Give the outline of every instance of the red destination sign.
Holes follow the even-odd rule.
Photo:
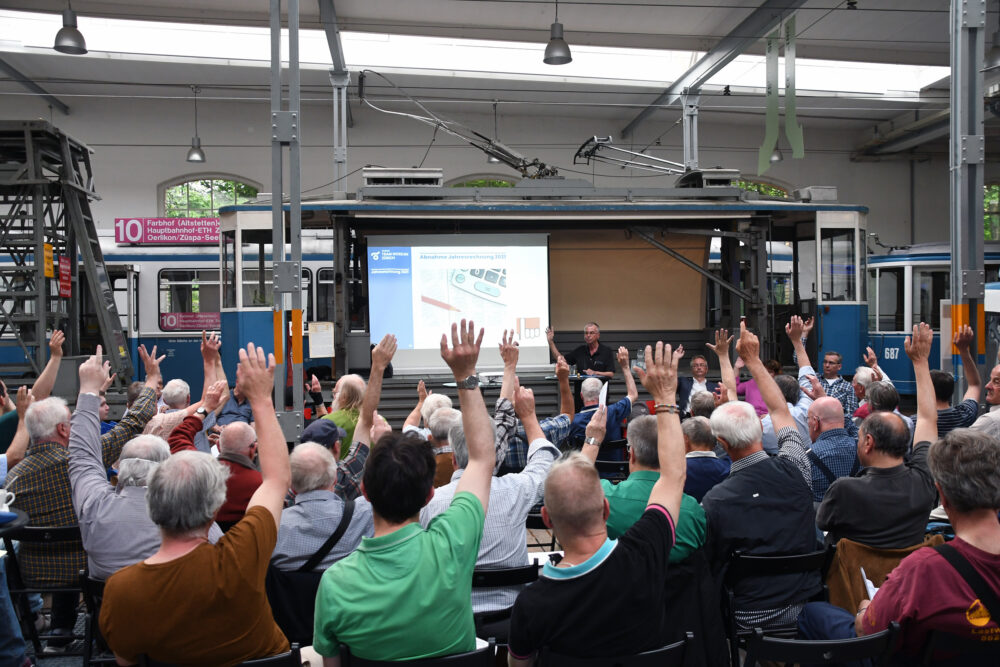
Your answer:
[[[174,330],[219,330],[221,323],[221,317],[219,312],[209,312],[195,313],[175,312],[173,313],[164,313],[160,315],[160,326],[161,330],[169,331]]]
[[[139,244],[165,244],[169,245],[202,244],[214,245],[218,242],[220,218],[116,218],[114,226],[115,232],[115,242],[120,245]]]

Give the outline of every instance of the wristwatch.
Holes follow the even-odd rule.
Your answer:
[[[587,445],[598,445],[601,443],[594,437],[588,437],[585,441],[586,446]]]
[[[203,418],[206,417],[209,411],[203,406],[200,407],[195,410],[195,414],[202,416]]]
[[[475,389],[479,387],[479,378],[475,375],[470,375],[464,379],[456,382],[457,389],[465,389],[470,390]]]

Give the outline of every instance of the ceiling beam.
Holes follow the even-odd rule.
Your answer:
[[[639,113],[621,132],[622,137],[630,136],[641,122],[661,106],[674,104],[685,91],[697,92],[712,77],[755,42],[778,26],[780,22],[804,4],[807,0],[766,0],[698,61],[675,81],[653,102]]]
[[[2,58],[0,58],[0,71],[2,71],[19,83],[25,88],[46,100],[52,106],[58,109],[65,115],[70,115],[70,108],[63,102],[51,94],[26,75],[18,70]]]
[[[349,74],[346,66],[334,3],[334,0],[318,0],[320,15],[320,21],[327,39],[333,65],[332,74]],[[354,123],[350,105],[346,105],[347,113],[347,127],[353,127]]]

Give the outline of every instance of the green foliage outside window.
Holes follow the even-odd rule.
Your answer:
[[[1000,240],[1000,184],[984,185],[984,239],[988,241],[995,240]]]
[[[484,188],[489,187],[514,187],[515,182],[507,179],[501,179],[479,178],[454,184],[452,187]]]
[[[738,187],[743,190],[756,192],[762,195],[772,197],[787,197],[789,192],[785,189],[768,183],[744,180],[738,180]]]
[[[219,179],[198,179],[169,187],[165,190],[164,207],[165,217],[187,217],[192,218],[217,217],[219,207],[250,202],[256,199],[258,192],[253,186],[238,181]]]

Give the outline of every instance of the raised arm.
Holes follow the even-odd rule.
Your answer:
[[[258,506],[265,507],[272,515],[276,526],[280,525],[281,513],[291,480],[287,445],[276,416],[272,400],[275,361],[272,353],[266,356],[263,350],[250,343],[246,349],[239,350],[239,364],[237,370],[237,384],[242,395],[247,398],[254,413],[254,427],[258,441],[258,456],[262,479],[262,483],[253,494],[246,509]]]
[[[787,334],[792,343],[795,355],[800,369],[812,366],[804,344],[804,341],[813,327],[813,319],[811,318],[804,320],[798,315],[793,315],[785,328]]]
[[[51,395],[63,356],[63,344],[65,340],[65,335],[61,330],[55,329],[49,341],[50,357],[45,367],[32,386],[32,393],[36,400],[43,400]]]
[[[904,342],[904,348],[913,365],[916,383],[917,397],[917,418],[913,441],[915,443],[926,441],[933,442],[937,440],[937,418],[936,399],[930,374],[929,365],[929,359],[933,337],[933,333],[929,325],[922,323],[913,326],[912,336],[907,336]]]
[[[195,450],[194,439],[197,433],[202,430],[205,417],[197,411],[198,407],[204,407],[208,413],[213,412],[228,399],[229,390],[225,380],[219,380],[208,387],[204,399],[200,404],[188,406],[184,419],[175,427],[171,431],[168,436],[168,444],[172,453],[184,450]]]
[[[518,386],[514,394],[514,406],[516,415],[520,419],[525,431],[526,440],[530,443],[536,440],[545,438],[535,411],[535,402],[533,391],[527,388]]]
[[[681,355],[673,351],[671,345],[658,341],[654,349],[647,345],[645,349],[645,371],[637,369],[643,386],[654,397],[657,426],[657,446],[660,474],[650,494],[648,504],[660,504],[667,510],[675,526],[678,520],[686,473],[685,447],[680,422],[680,414],[676,399],[678,363]]]
[[[500,354],[504,364],[504,372],[499,397],[508,399],[512,401],[517,383],[516,368],[519,357],[519,350],[518,345],[514,340],[514,332],[511,331],[508,339],[508,331],[504,330],[502,342],[499,345]]]
[[[18,388],[16,396],[16,408],[18,416],[18,425],[14,437],[5,454],[7,461],[7,470],[11,469],[25,457],[29,442],[29,438],[24,417],[26,411],[34,399],[33,395],[26,384]]]
[[[371,352],[372,364],[369,379],[359,413],[359,418],[354,431],[354,441],[369,444],[371,440],[370,429],[374,421],[374,416],[380,399],[384,372],[390,363],[397,348],[396,336],[387,333]]]
[[[622,371],[626,386],[627,396],[633,405],[638,399],[638,391],[630,366],[630,359],[628,351],[624,346],[619,346],[617,353],[617,360]]]
[[[974,333],[970,325],[961,325],[953,338],[954,345],[958,348],[964,369],[967,387],[963,400],[973,399],[978,402],[982,389],[982,383],[978,368],[971,351],[971,347],[974,340]]]
[[[111,430],[101,436],[102,460],[105,466],[110,466],[119,458],[121,450],[128,441],[141,433],[146,425],[156,412],[156,388],[162,378],[159,365],[166,355],[156,356],[157,347],[153,346],[151,353],[147,351],[144,345],[140,345],[138,351],[146,372],[145,387],[126,414]],[[101,355],[101,349],[98,345],[97,354]]]
[[[565,414],[572,417],[575,411],[575,406],[572,391],[569,380],[569,366],[564,357],[559,356],[556,363],[555,372],[557,379],[559,389],[560,403],[560,414]]]
[[[207,334],[206,331],[202,331],[202,337],[200,349],[203,361],[203,385],[202,400],[203,402],[210,387],[222,378],[217,377],[217,373],[216,360],[219,356],[219,349],[221,346],[221,341],[216,333]]]
[[[554,330],[550,327],[546,327],[545,332],[550,352],[554,358],[558,359],[561,355],[560,351],[557,348],[554,343]]]
[[[409,426],[415,428],[419,427],[421,422],[421,410],[427,397],[431,393],[426,388],[424,381],[420,380],[417,387],[418,400],[415,406],[404,421],[404,429]]]
[[[587,425],[585,432],[585,440],[580,452],[592,461],[596,461],[599,455],[600,447],[604,440],[606,435],[607,409],[606,405],[600,405],[595,411]]]
[[[68,471],[73,507],[79,516],[85,511],[87,502],[94,494],[111,493],[111,488],[107,482],[106,469],[102,461],[99,414],[100,402],[99,392],[108,375],[111,363],[102,361],[100,345],[96,355],[90,357],[78,367],[79,383],[79,394],[75,411],[72,416],[68,450]]]
[[[718,329],[715,333],[715,343],[706,343],[706,347],[713,351],[717,357],[719,362],[722,384],[728,395],[723,398],[722,403],[731,400],[735,400],[737,396],[737,386],[735,370],[730,360],[729,349],[733,338],[726,329]]]
[[[759,390],[771,417],[775,433],[786,427],[795,427],[795,423],[782,393],[759,357],[759,338],[746,328],[745,322],[741,322],[740,329],[740,337],[737,343],[737,351],[756,382]]]
[[[468,449],[469,461],[456,489],[456,493],[466,491],[475,495],[481,502],[484,512],[488,510],[489,495],[495,460],[494,438],[485,404],[479,388],[467,389],[461,386],[462,381],[475,374],[476,366],[484,332],[481,328],[477,338],[474,323],[463,319],[460,326],[452,323],[451,336],[453,345],[449,348],[446,335],[442,335],[440,345],[442,357],[451,370],[459,387],[458,391],[464,431]]]

